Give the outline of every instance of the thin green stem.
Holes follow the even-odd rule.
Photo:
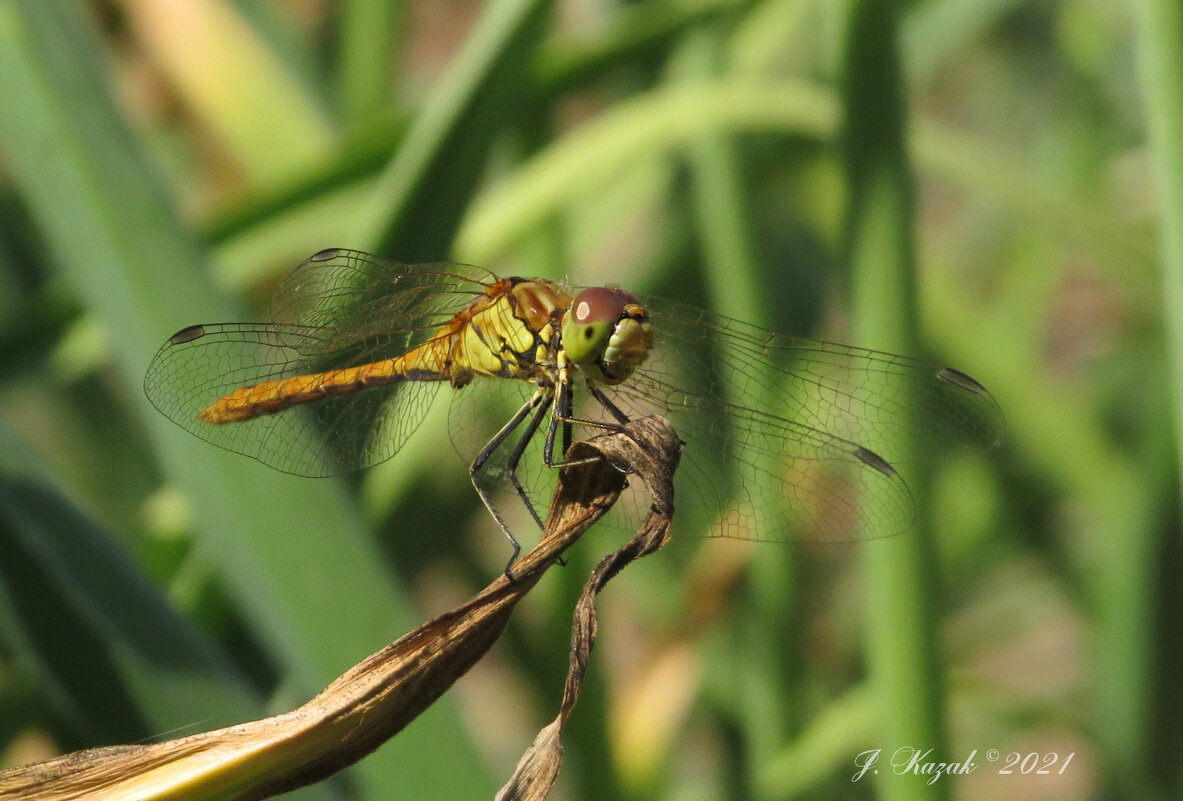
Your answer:
[[[340,102],[346,119],[353,124],[367,120],[390,102],[393,54],[401,32],[406,12],[406,4],[377,0],[350,0],[343,5],[338,59]]]
[[[481,174],[486,154],[498,131],[515,112],[527,66],[520,54],[535,44],[554,0],[494,0],[487,7],[456,59],[417,114],[355,226],[351,244],[379,253],[395,252],[404,261],[435,261],[447,252],[469,197]]]
[[[803,627],[795,609],[795,553],[786,547],[772,558],[754,560],[746,570],[753,602],[746,625],[734,625],[729,645],[754,657],[750,663],[734,668],[737,678],[731,713],[747,722],[743,729],[750,739],[738,753],[757,766],[795,730],[794,717],[799,711],[800,650],[789,644],[799,639]],[[714,310],[765,326],[771,325],[769,300],[762,277],[765,271],[757,247],[748,185],[736,144],[726,132],[713,132],[690,140],[686,152],[691,174],[691,197],[700,242],[703,271]],[[684,77],[693,81],[717,75],[723,66],[723,37],[715,29],[702,29],[687,36],[676,63]],[[760,400],[764,408],[775,409],[783,400],[770,390]],[[731,479],[753,488],[760,483],[742,472]],[[770,631],[782,632],[780,637],[768,637]],[[751,771],[743,772],[749,782]]]
[[[1171,389],[1177,471],[1183,477],[1183,369],[1183,149],[1183,38],[1183,6],[1170,0],[1141,0],[1136,3],[1139,69],[1155,187],[1158,199],[1157,209],[1169,380]],[[1149,750],[1151,746],[1151,669],[1148,637],[1154,626],[1144,610],[1150,609],[1150,597],[1137,604],[1127,596],[1129,621],[1138,648],[1113,652],[1107,648],[1103,664],[1112,671],[1108,676],[1122,680],[1120,686],[1111,687],[1099,711],[1104,715],[1099,730],[1115,756],[1114,786],[1146,788]],[[1147,538],[1124,558],[1131,568],[1121,573],[1138,582],[1130,587],[1136,597],[1152,591],[1153,543]]]
[[[212,561],[249,630],[300,695],[325,683],[353,659],[404,631],[412,615],[383,559],[338,483],[297,482],[191,441],[151,409],[141,393],[144,370],[158,344],[188,321],[237,318],[242,312],[213,290],[203,249],[174,213],[163,186],[118,113],[101,76],[102,54],[86,8],[64,0],[0,0],[0,85],[5,86],[5,103],[0,104],[0,134],[7,168],[60,271],[62,282],[109,331],[114,362],[129,406],[138,412],[166,473],[190,497],[203,553]],[[472,797],[489,784],[455,715],[444,713],[421,722],[417,738],[401,738],[362,764],[355,773],[359,784],[373,789],[400,786],[424,770],[451,784],[452,795]],[[351,592],[319,591],[348,586]],[[190,717],[172,725],[192,725]]]
[[[905,145],[905,94],[897,49],[898,10],[891,0],[854,0],[847,27],[844,97],[844,154],[849,190],[848,245],[853,284],[853,338],[866,346],[916,353],[918,340],[915,304],[913,185]],[[865,546],[868,591],[867,652],[872,683],[882,713],[879,745],[889,754],[902,747],[932,749],[935,762],[951,759],[944,749],[942,671],[938,668],[936,559],[924,505],[926,484],[916,470],[907,475],[918,504],[918,526],[904,535]],[[925,777],[879,772],[880,796],[889,799],[935,799],[947,796],[946,784],[927,782]],[[916,448],[915,432],[905,432],[899,449],[905,453]]]
[[[1170,0],[1141,0],[1135,5],[1138,11],[1139,61],[1144,107],[1157,195],[1162,276],[1171,382],[1174,398],[1174,415],[1179,464],[1183,466],[1183,372],[1183,150],[1179,147],[1183,138],[1183,36],[1183,6]]]

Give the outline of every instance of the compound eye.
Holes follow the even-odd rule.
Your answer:
[[[574,323],[581,325],[593,325],[601,323],[614,323],[620,320],[628,300],[625,293],[603,287],[593,287],[582,290],[574,299],[571,308]]]
[[[626,299],[620,292],[602,287],[591,287],[584,290],[574,297],[562,323],[562,340],[564,349],[573,363],[585,365],[590,364],[602,356],[610,341],[616,326],[625,314]]]

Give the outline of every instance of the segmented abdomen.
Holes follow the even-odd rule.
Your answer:
[[[206,423],[219,424],[245,421],[264,415],[277,413],[297,405],[314,402],[329,396],[349,393],[370,387],[410,380],[448,380],[447,357],[448,342],[446,337],[431,340],[401,356],[357,366],[263,382],[252,386],[240,388],[220,398],[198,413],[198,418]]]

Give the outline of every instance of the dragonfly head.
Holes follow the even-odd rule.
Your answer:
[[[562,345],[569,359],[592,373],[593,378],[607,384],[618,384],[627,379],[644,360],[653,342],[653,336],[646,308],[637,298],[624,290],[601,287],[590,287],[577,294],[562,319]]]

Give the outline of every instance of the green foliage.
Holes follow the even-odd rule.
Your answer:
[[[662,294],[790,333],[896,350],[958,366],[990,387],[1008,418],[1004,448],[910,474],[922,525],[894,540],[817,549],[686,538],[626,572],[605,592],[602,640],[568,733],[563,789],[572,798],[917,797],[887,774],[850,783],[859,751],[915,745],[956,761],[979,749],[974,775],[943,780],[935,795],[1146,798],[1178,795],[1183,726],[1165,710],[1180,701],[1179,554],[1178,353],[1169,367],[1164,308],[1179,307],[1178,57],[1154,21],[1164,5],[1144,0],[1138,39],[1131,9],[1099,0],[1040,3],[940,0],[913,3],[713,0],[272,3],[0,0],[0,767],[76,749],[197,731],[295,706],[356,661],[497,576],[507,553],[453,453],[442,403],[398,457],[356,480],[298,480],[210,447],[162,420],[140,391],[146,363],[165,338],[186,324],[258,317],[279,277],[310,253],[329,246],[364,248],[401,261],[465,261],[505,274],[562,277]],[[488,798],[559,701],[573,596],[615,534],[593,532],[526,601],[502,644],[425,717],[342,777],[300,798]],[[1064,774],[999,776],[990,750],[1076,755]],[[1157,230],[1171,277],[1160,282]]]

